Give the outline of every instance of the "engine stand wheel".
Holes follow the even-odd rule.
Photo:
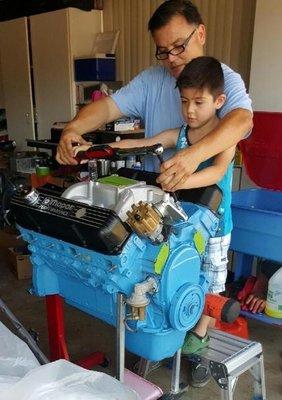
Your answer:
[[[187,392],[188,386],[187,384],[183,383],[181,383],[179,387],[180,391],[177,393],[166,393],[162,396],[161,396],[159,400],[174,400],[181,399],[183,395]]]
[[[102,368],[106,368],[108,367],[110,363],[110,359],[107,357],[105,357],[103,362],[100,364],[98,365],[101,366]]]
[[[175,394],[169,393],[165,394],[161,397],[160,398],[159,400],[176,400],[181,398],[184,394],[184,392],[180,392],[182,393]]]

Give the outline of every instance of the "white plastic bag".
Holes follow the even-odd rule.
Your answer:
[[[7,390],[12,387],[28,372],[32,370],[40,365],[39,363],[27,345],[0,322],[0,389],[0,393]]]
[[[140,397],[132,390],[127,388],[117,380],[101,372],[89,371],[65,360],[59,360],[39,367],[30,372],[10,389],[0,393],[0,400],[93,400],[140,400]]]
[[[0,376],[6,376],[23,377],[26,373],[40,365],[38,361],[29,348],[26,343],[21,340],[0,322]]]
[[[140,400],[139,395],[112,377],[101,372],[89,371],[65,360],[60,360],[41,366],[27,345],[20,339],[11,332],[0,322],[0,400],[110,400]]]
[[[20,377],[10,376],[6,375],[2,376],[0,374],[0,397],[2,391],[10,389],[11,387],[21,379]]]

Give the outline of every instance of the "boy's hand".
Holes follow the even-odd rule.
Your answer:
[[[68,165],[76,165],[79,163],[75,160],[74,155],[74,149],[73,145],[76,144],[83,145],[87,145],[90,143],[83,139],[81,135],[77,134],[75,131],[71,130],[67,130],[62,133],[57,149],[56,159],[58,163]]]
[[[157,182],[161,184],[163,190],[170,191],[175,191],[181,189],[185,186],[186,181],[189,177],[195,171],[202,160],[200,160],[195,150],[191,147],[180,150],[177,154],[170,159],[166,161],[161,165],[159,178],[157,178]]]

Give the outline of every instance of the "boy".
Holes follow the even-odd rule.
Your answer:
[[[109,144],[113,147],[124,148],[147,146],[161,143],[165,149],[170,148],[181,149],[192,146],[214,129],[219,122],[217,111],[223,106],[226,97],[223,93],[224,79],[221,63],[214,58],[201,56],[194,59],[187,64],[177,80],[176,85],[180,91],[183,117],[187,124],[180,128],[164,131],[150,138],[126,140]],[[180,189],[188,189],[217,184],[223,192],[223,198],[219,209],[220,219],[219,229],[215,238],[211,238],[207,244],[206,253],[202,268],[206,273],[210,283],[209,291],[213,293],[219,293],[225,290],[225,283],[227,272],[227,253],[230,242],[230,233],[232,229],[231,210],[231,197],[232,163],[236,147],[231,148],[200,164],[197,170],[182,182]],[[183,354],[193,354],[208,344],[207,328],[215,323],[210,317],[203,315],[193,330],[187,334],[182,350]],[[90,146],[77,147],[76,152],[82,149]]]

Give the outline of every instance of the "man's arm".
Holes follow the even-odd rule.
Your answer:
[[[157,180],[162,186],[163,190],[174,191],[183,187],[183,183],[198,167],[200,163],[236,145],[239,141],[245,137],[247,133],[251,130],[253,125],[252,120],[252,113],[245,109],[235,109],[227,114],[211,132],[199,141],[186,149],[181,150],[173,157],[162,164],[161,169],[161,173]]]
[[[219,154],[215,157],[212,165],[205,168],[197,172],[195,172],[187,178],[182,181],[179,185],[178,189],[189,189],[210,186],[208,185],[217,184],[221,180],[226,172],[229,165],[234,157],[236,147],[235,146]]]
[[[80,136],[90,131],[98,129],[102,125],[119,118],[123,115],[114,101],[109,97],[108,97],[92,103],[82,108],[73,120],[67,124],[61,136],[57,151],[56,160],[61,164],[77,165],[77,161],[73,157],[73,144],[76,143],[83,145],[88,143]]]
[[[58,148],[56,158],[59,163],[66,164],[77,164],[73,157],[73,143],[84,144],[86,143],[81,136],[83,134],[97,129],[104,124],[116,120],[124,115],[129,116],[138,116],[144,119],[144,107],[147,90],[148,72],[144,71],[138,75],[128,84],[116,92],[111,96],[92,103],[80,110],[76,117],[68,124],[63,132]]]

